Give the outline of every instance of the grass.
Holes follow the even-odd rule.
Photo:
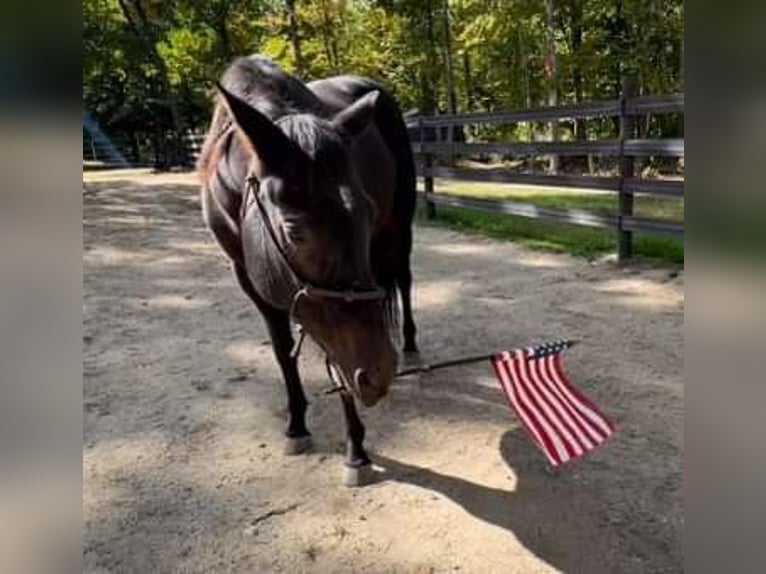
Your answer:
[[[563,223],[439,206],[437,210],[437,219],[434,223],[469,233],[476,233],[500,239],[509,239],[530,248],[571,254],[593,259],[617,251],[616,231],[578,226]],[[485,199],[518,201],[543,207],[584,210],[602,214],[614,214],[617,209],[617,199],[615,194],[596,191],[564,191],[559,188],[528,187],[436,180],[436,192],[459,196]],[[634,252],[637,256],[676,264],[684,262],[683,241],[659,236],[634,235]],[[637,197],[633,211],[638,216],[683,221],[683,200],[669,198]],[[422,223],[426,223],[425,213],[421,208],[417,218]]]
[[[617,193],[592,190],[564,190],[560,188],[528,187],[509,185],[440,180],[435,181],[435,191],[443,194],[482,199],[519,201],[543,207],[563,209],[577,209],[591,211],[601,214],[616,214],[618,205]],[[635,198],[634,212],[636,216],[683,221],[684,215],[684,204],[683,199],[641,196]]]

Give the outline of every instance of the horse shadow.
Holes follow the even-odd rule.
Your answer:
[[[489,487],[435,471],[398,461],[376,454],[374,460],[382,469],[376,474],[376,482],[395,481],[412,485],[438,493],[454,502],[477,519],[509,531],[530,551],[548,564],[564,572],[610,573],[621,572],[682,572],[683,568],[672,547],[659,548],[651,542],[652,535],[644,530],[652,526],[625,514],[624,509],[615,513],[612,507],[614,502],[602,496],[598,488],[598,480],[590,481],[581,474],[568,470],[560,472],[550,470],[543,461],[542,456],[519,431],[507,431],[500,440],[500,453],[504,461],[517,475],[516,490]]]

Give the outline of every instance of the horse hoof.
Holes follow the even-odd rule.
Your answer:
[[[353,467],[344,465],[344,471],[343,482],[346,487],[361,487],[372,483],[374,476],[373,468],[371,463],[366,464],[358,467]]]
[[[305,453],[312,448],[313,444],[311,436],[304,436],[300,437],[288,437],[285,444],[284,454],[288,456],[292,456]]]

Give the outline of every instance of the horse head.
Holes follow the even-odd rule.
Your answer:
[[[376,206],[364,192],[349,151],[374,117],[378,92],[371,92],[331,118],[325,118],[309,113],[287,114],[273,121],[250,104],[219,85],[219,90],[243,145],[250,153],[247,180],[253,182],[253,201],[248,202],[248,193],[244,193],[240,232],[248,275],[259,295],[272,306],[290,310],[292,316],[319,345],[340,374],[346,386],[367,406],[372,406],[387,393],[395,373],[396,353],[391,339],[384,298],[366,296],[381,291],[375,282],[370,259],[370,244],[376,216]]]

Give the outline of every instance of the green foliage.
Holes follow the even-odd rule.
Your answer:
[[[528,187],[495,183],[476,183],[461,181],[435,180],[435,192],[450,195],[491,200],[506,200],[532,204],[541,207],[587,211],[609,215],[615,215],[618,211],[618,197],[616,193],[608,192],[561,188],[547,188],[538,186]],[[648,196],[635,196],[634,214],[640,217],[678,221],[684,221],[684,200],[680,198],[671,198]]]
[[[567,224],[507,215],[454,208],[438,207],[436,221],[428,221],[422,208],[417,212],[417,222],[422,225],[435,225],[444,226],[464,232],[478,234],[500,239],[511,240],[519,244],[530,248],[560,253],[566,253],[592,259],[615,253],[617,247],[616,232],[611,230],[584,227]],[[634,241],[634,254],[638,257],[658,260],[667,263],[684,264],[684,245],[682,241],[661,237],[638,236]]]
[[[477,233],[503,239],[511,239],[528,247],[557,252],[564,252],[591,258],[614,252],[616,248],[616,231],[555,223],[550,221],[458,209],[438,207],[438,222],[463,231]],[[494,200],[505,200],[561,210],[577,210],[614,216],[618,210],[616,194],[606,192],[556,188],[526,187],[517,185],[476,183],[457,181],[436,180],[436,192],[448,195]],[[684,263],[684,246],[682,241],[671,238],[640,235],[634,238],[634,250],[636,255],[673,263]],[[637,216],[674,221],[684,221],[684,199],[638,196],[635,199],[634,212]],[[426,221],[422,213],[420,221]]]
[[[263,52],[306,80],[344,73],[362,74],[379,80],[396,94],[405,109],[448,110],[448,87],[454,84],[458,111],[481,111],[546,105],[552,89],[561,103],[615,97],[622,74],[636,73],[643,93],[669,93],[683,88],[682,50],[684,9],[682,0],[393,0],[117,0],[83,0],[83,96],[85,107],[109,130],[136,138],[190,129],[204,129],[210,114],[211,85],[235,56]],[[529,137],[532,126],[475,129],[472,136],[489,139]],[[673,119],[650,122],[644,129],[670,137],[678,135],[683,126]],[[555,79],[546,74],[547,42],[551,35],[557,60]],[[608,134],[614,125],[589,121],[590,135]],[[445,66],[449,52],[455,71],[450,79]],[[553,19],[546,20],[546,2],[553,2]],[[288,6],[295,5],[295,20],[289,17]],[[567,126],[565,137],[571,137],[575,126]],[[452,40],[445,34],[449,21]]]

